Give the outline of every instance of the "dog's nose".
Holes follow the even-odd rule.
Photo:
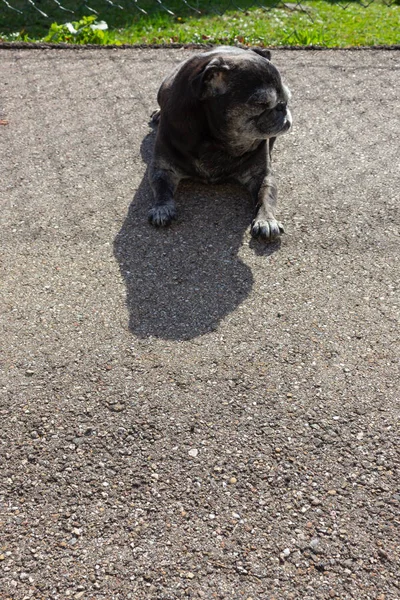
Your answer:
[[[279,112],[286,112],[287,108],[287,104],[285,102],[281,102],[276,105],[275,110],[277,110]]]

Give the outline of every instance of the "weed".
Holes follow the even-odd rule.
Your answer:
[[[108,24],[104,21],[96,22],[96,16],[83,16],[79,21],[69,22],[62,25],[55,23],[51,25],[48,35],[44,39],[45,42],[59,43],[61,42],[79,44],[106,44],[108,40]]]
[[[312,46],[327,46],[327,45],[323,30],[317,30],[313,31],[307,30],[299,30],[295,29],[288,37],[286,41],[287,45]]]

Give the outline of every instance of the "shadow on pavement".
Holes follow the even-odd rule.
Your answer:
[[[153,197],[146,171],[129,209],[126,219],[114,242],[114,253],[125,281],[130,330],[139,337],[155,336],[160,338],[177,340],[190,339],[214,330],[221,319],[234,310],[250,293],[253,282],[252,271],[237,256],[244,232],[249,225],[252,214],[251,200],[239,186],[203,186],[197,183],[182,183],[177,194],[178,220],[168,229],[155,229],[147,223],[147,216]],[[141,150],[143,160],[149,165],[155,136],[154,131],[146,136],[142,143]],[[274,244],[267,252],[264,245],[263,253],[270,253],[278,248]]]

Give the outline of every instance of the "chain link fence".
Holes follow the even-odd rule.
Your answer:
[[[307,0],[237,0],[221,0],[216,2],[211,0],[0,0],[0,33],[9,34],[17,31],[38,37],[45,35],[52,23],[64,23],[78,20],[84,16],[93,15],[100,20],[104,20],[110,29],[121,28],[131,25],[137,20],[152,17],[156,14],[167,15],[172,19],[197,18],[207,15],[223,15],[232,10],[245,15],[248,10],[258,9],[267,12],[277,8],[283,8],[290,11],[301,11],[311,22],[313,18],[312,13],[307,6]],[[349,7],[356,4],[366,8],[375,3],[388,6],[399,4],[399,0],[325,0],[328,5],[337,5],[345,10]]]

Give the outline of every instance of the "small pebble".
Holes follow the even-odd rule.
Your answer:
[[[321,502],[318,498],[314,497],[312,497],[311,496],[310,501],[313,506],[317,506],[321,504]]]
[[[229,483],[232,484],[236,484],[237,482],[237,481],[236,477],[232,477],[229,479]]]
[[[310,548],[314,551],[317,551],[319,544],[320,541],[319,538],[315,538],[311,540],[309,546],[310,544]]]
[[[190,450],[189,450],[188,454],[192,457],[194,457],[194,458],[198,456],[198,450],[194,448]]]
[[[290,554],[290,550],[289,548],[285,548],[282,553],[285,558],[287,558]]]

